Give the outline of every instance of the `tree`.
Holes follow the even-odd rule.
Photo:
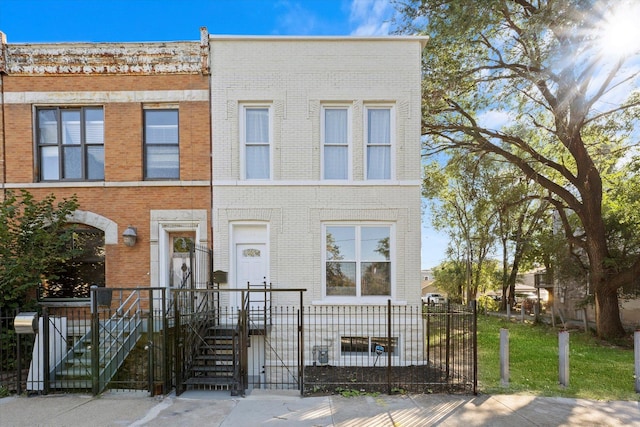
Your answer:
[[[28,294],[43,280],[49,279],[55,280],[66,263],[76,255],[76,251],[70,243],[74,237],[74,227],[68,225],[68,217],[79,207],[75,197],[57,202],[54,195],[50,195],[39,201],[28,192],[23,190],[17,194],[12,191],[6,191],[4,199],[0,205],[0,289],[2,297],[0,307],[16,307],[23,304]]]
[[[634,89],[638,87],[638,37],[627,37],[624,51],[602,43],[622,24],[614,19],[618,12],[633,16],[638,9],[633,3],[621,1],[570,0],[560,1],[538,0],[404,0],[397,5],[403,19],[399,31],[430,35],[423,57],[423,128],[426,156],[448,149],[469,153],[493,153],[519,168],[524,176],[546,190],[544,197],[556,210],[558,224],[574,253],[583,254],[588,263],[590,286],[595,295],[597,334],[605,339],[624,335],[619,312],[617,290],[640,274],[640,252],[627,253],[623,260],[615,256],[621,243],[611,239],[605,215],[605,195],[618,181],[614,175],[629,168],[625,161],[633,150],[632,136],[640,117],[637,113],[640,97]]]
[[[447,231],[451,240],[447,253],[449,258],[455,261],[455,265],[463,265],[466,279],[460,289],[460,297],[468,303],[476,298],[480,282],[483,265],[494,244],[496,223],[495,211],[491,203],[490,186],[486,184],[493,178],[493,169],[478,167],[482,163],[487,163],[487,159],[470,156],[460,156],[455,153],[446,160],[445,166],[441,166],[440,162],[432,162],[425,165],[425,177],[423,183],[423,196],[432,201],[431,206],[434,229]]]

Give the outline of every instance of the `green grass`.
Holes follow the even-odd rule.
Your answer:
[[[577,331],[570,331],[569,387],[559,386],[558,365],[558,330],[544,325],[536,325],[508,322],[504,319],[478,315],[478,390],[483,393],[495,394],[504,393],[524,393],[545,396],[556,396],[603,400],[627,400],[640,401],[640,394],[635,393],[634,364],[634,355],[630,340],[627,348],[599,342],[588,333]],[[501,327],[509,330],[510,381],[508,386],[502,387],[500,379],[500,366],[499,345]]]

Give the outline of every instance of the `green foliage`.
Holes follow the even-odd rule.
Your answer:
[[[491,312],[495,312],[499,311],[500,307],[499,303],[494,299],[485,295],[481,295],[483,296],[478,297],[477,302],[478,312],[481,313]]]
[[[381,393],[375,392],[367,392],[363,390],[358,390],[347,388],[340,387],[336,387],[335,392],[340,395],[344,397],[352,397],[367,396],[376,397]]]
[[[558,330],[539,324],[534,325],[508,322],[504,319],[491,316],[478,316],[478,360],[479,390],[485,393],[527,393],[544,396],[556,396],[602,400],[640,400],[640,396],[634,390],[634,355],[628,339],[625,347],[609,345],[595,339],[591,334],[578,331],[570,331],[570,373],[569,386],[563,389],[558,382]],[[510,383],[506,388],[501,385],[500,376],[499,337],[501,327],[509,330]]]
[[[44,279],[57,279],[63,265],[75,255],[75,251],[70,244],[74,236],[74,227],[68,225],[68,217],[78,208],[76,196],[57,202],[53,193],[38,201],[27,191],[23,190],[17,194],[12,191],[6,191],[4,200],[0,205],[0,288],[1,294],[0,307],[14,308],[24,303],[27,295]]]
[[[514,167],[527,182],[536,185],[521,200],[534,199],[552,204],[554,212],[553,232],[565,234],[564,250],[583,260],[596,297],[598,335],[612,339],[623,334],[617,301],[608,297],[640,275],[640,243],[637,146],[635,142],[640,121],[640,96],[636,91],[640,70],[636,65],[640,49],[634,39],[626,42],[636,50],[615,56],[601,42],[607,17],[626,4],[615,0],[590,1],[530,2],[511,0],[399,0],[395,3],[400,13],[400,32],[431,36],[423,52],[423,153],[427,158],[440,160],[443,153],[463,159],[490,155]],[[424,179],[427,195],[443,181],[438,175]],[[538,245],[536,252],[542,251],[542,263],[549,268],[548,245]],[[469,243],[474,235],[469,228],[460,228],[460,233]],[[532,234],[525,242],[548,241]],[[464,247],[465,239],[453,242],[455,248]],[[467,210],[455,212],[472,213],[480,220],[479,211]],[[477,163],[482,169],[494,166]]]

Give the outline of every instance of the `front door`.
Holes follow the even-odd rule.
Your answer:
[[[238,243],[236,246],[236,252],[235,256],[236,262],[235,288],[240,289],[246,289],[265,290],[267,285],[268,267],[266,247],[264,243],[251,244],[245,243]],[[264,292],[251,292],[249,296],[249,308],[252,313],[258,312],[263,310],[267,301],[266,296]],[[238,307],[240,303],[240,294],[236,293],[236,301]]]

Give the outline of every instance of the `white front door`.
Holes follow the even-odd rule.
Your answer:
[[[251,244],[245,243],[237,243],[236,248],[235,288],[240,289],[259,289],[264,290],[268,282],[268,264],[267,259],[266,244],[262,243]],[[267,300],[264,292],[252,292],[250,295],[250,307],[251,311],[263,309]],[[240,293],[236,293],[236,306],[240,305]]]

